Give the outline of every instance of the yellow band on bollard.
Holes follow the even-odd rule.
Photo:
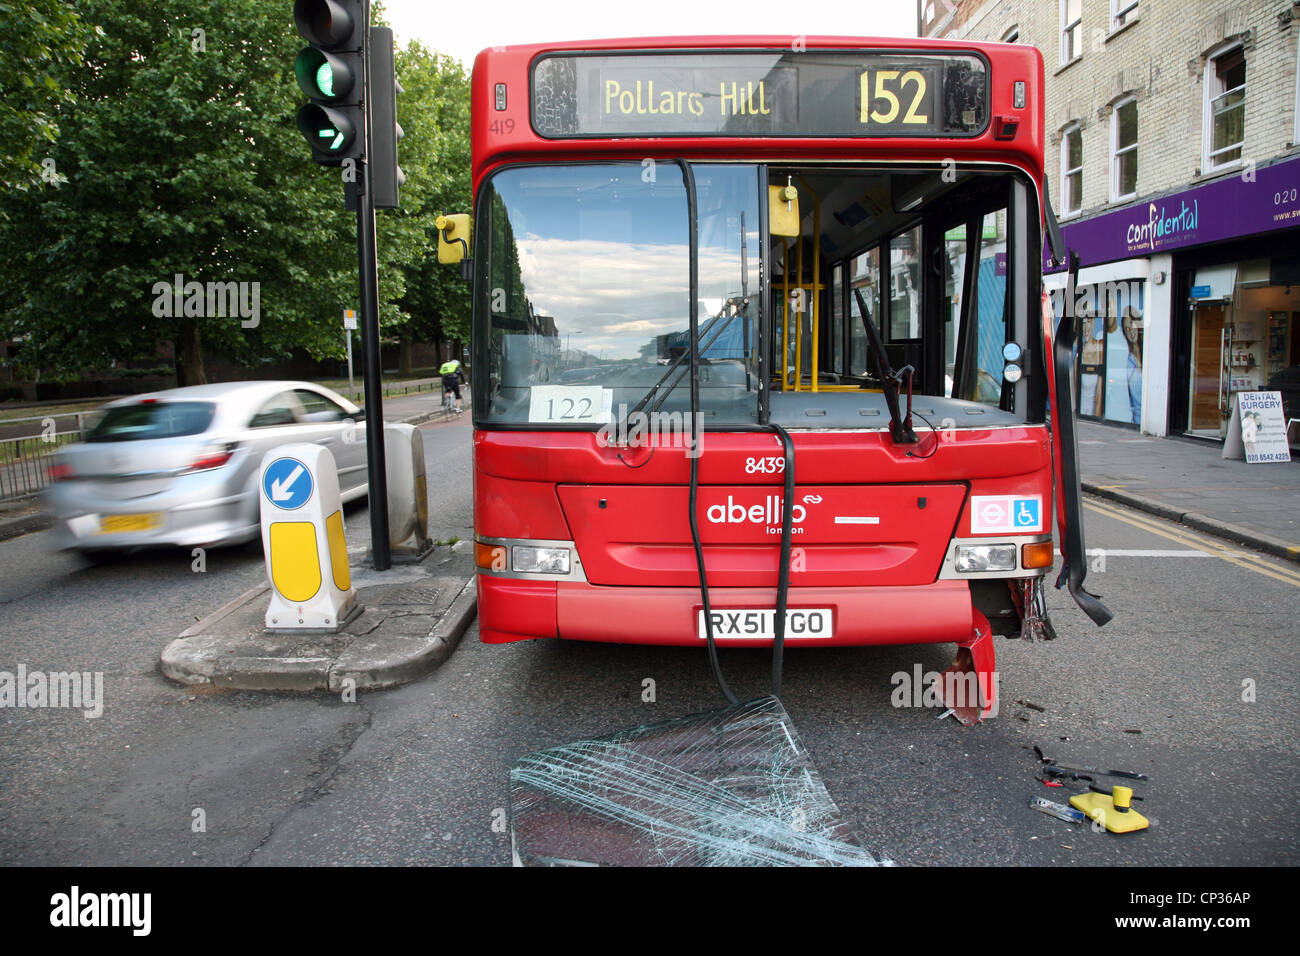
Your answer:
[[[315,527],[312,522],[275,522],[270,525],[270,544],[269,553],[272,581],[281,595],[290,602],[301,603],[310,600],[320,589],[322,578],[317,549]]]

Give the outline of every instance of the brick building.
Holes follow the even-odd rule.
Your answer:
[[[1284,0],[983,0],[918,0],[918,29],[925,36],[1034,44],[1044,55],[1048,186],[1068,246],[1080,255],[1080,283],[1090,293],[1079,321],[1080,344],[1076,372],[1080,416],[1132,425],[1154,435],[1181,434],[1217,439],[1224,433],[1233,392],[1264,387],[1280,371],[1300,363],[1300,48],[1300,4]],[[1048,287],[1063,285],[1063,276],[1047,276]]]

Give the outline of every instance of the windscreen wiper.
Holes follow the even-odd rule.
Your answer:
[[[661,407],[673,390],[681,384],[682,377],[686,374],[687,368],[683,366],[692,355],[692,349],[689,343],[687,348],[679,355],[671,361],[664,373],[660,378],[629,411],[628,415],[644,410],[649,406],[650,411],[656,411]],[[701,355],[709,350],[733,320],[741,312],[737,312],[716,323],[717,328],[710,328],[710,337],[699,346]],[[676,373],[677,379],[665,388],[664,383]]]
[[[899,372],[895,372],[890,365],[878,332],[870,317],[865,300],[860,289],[854,289],[877,375],[881,382],[891,421],[891,436],[896,444],[913,444],[919,441],[911,422],[911,366],[907,366]],[[906,421],[901,414],[898,399],[898,388],[903,372],[909,373],[909,406]]]

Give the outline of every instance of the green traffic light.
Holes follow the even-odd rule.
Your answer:
[[[308,47],[302,50],[297,56],[294,66],[296,78],[302,91],[314,100],[333,102],[346,97],[353,89],[355,78],[353,72],[345,62],[338,57],[315,48]]]
[[[344,153],[351,147],[356,135],[355,128],[347,116],[336,110],[309,103],[298,112],[297,125],[304,136],[318,154],[327,154]]]

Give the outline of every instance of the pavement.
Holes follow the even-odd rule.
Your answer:
[[[1222,459],[1222,445],[1188,438],[1154,438],[1126,428],[1079,421],[1078,434],[1083,490],[1131,507],[1288,560],[1300,561],[1300,462],[1258,464]]]
[[[361,610],[334,633],[314,628],[287,632],[265,630],[265,615],[271,597],[268,583],[256,586],[183,632],[161,653],[162,674],[183,684],[205,684],[246,690],[353,691],[394,687],[425,676],[448,658],[475,617],[476,597],[471,544],[462,540],[449,548],[435,548],[420,563],[395,564],[384,573],[353,563],[350,572]]]

